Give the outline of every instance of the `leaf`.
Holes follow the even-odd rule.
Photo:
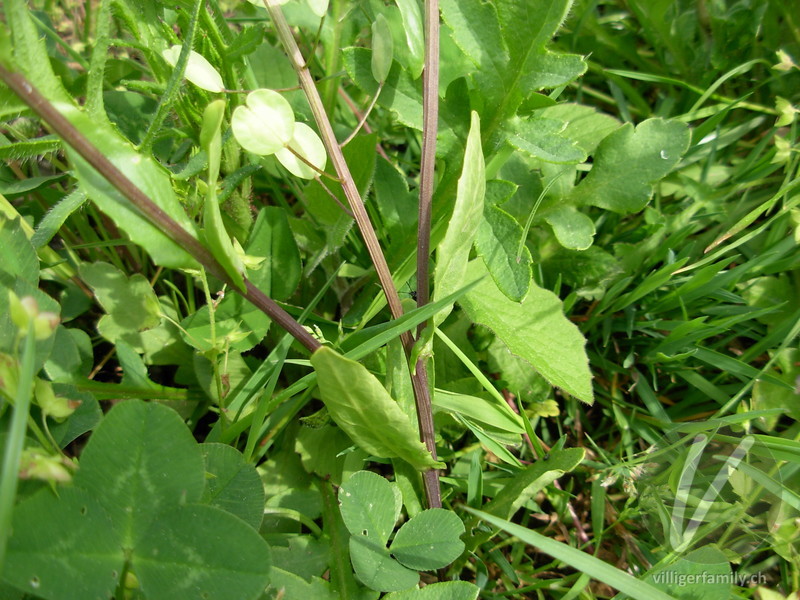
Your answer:
[[[416,585],[419,581],[419,573],[403,566],[393,558],[385,546],[365,537],[355,535],[350,538],[349,545],[350,555],[354,571],[358,579],[365,585],[375,590],[388,592],[408,589]]]
[[[388,481],[384,477],[369,471],[358,471],[345,481],[340,488],[338,496],[341,515],[346,527],[351,534],[367,538],[379,545],[386,545],[400,514],[402,503],[402,498],[397,485]]]
[[[307,211],[323,226],[327,245],[323,252],[330,253],[341,247],[347,234],[353,226],[354,219],[341,208],[347,207],[348,203],[341,186],[326,184],[340,202],[336,203],[318,181],[313,181],[305,188]],[[343,153],[361,197],[365,197],[372,183],[375,172],[377,133],[356,136],[344,149]]]
[[[135,548],[132,563],[143,592],[149,600],[173,600],[177,598],[202,598],[218,600],[254,600],[260,597],[268,582],[271,562],[270,549],[259,533],[231,514],[213,506],[190,504],[163,513],[157,517]]]
[[[283,166],[295,176],[306,179],[312,179],[318,176],[320,171],[324,171],[327,160],[327,156],[324,144],[315,131],[304,123],[299,122],[294,125],[293,136],[287,147],[281,149],[276,152],[276,157]],[[301,156],[318,170],[315,170],[297,157],[295,153]]]
[[[49,426],[51,434],[62,449],[80,436],[97,426],[103,418],[103,414],[98,402],[92,394],[85,392],[79,392],[73,385],[56,383],[52,386],[57,396],[80,402],[74,413],[63,423],[57,423]]]
[[[417,438],[409,418],[389,395],[379,381],[360,364],[344,357],[327,347],[321,347],[311,357],[311,362],[316,371],[320,394],[333,419],[358,445],[371,454],[382,457],[400,457],[418,469],[441,468],[442,463],[435,461],[428,450]]]
[[[517,304],[504,296],[493,282],[485,280],[479,283],[476,288],[461,299],[460,303],[472,321],[489,327],[508,347],[511,352],[526,360],[553,385],[589,404],[593,402],[591,379],[585,347],[585,339],[576,326],[564,316],[561,302],[556,295],[533,284],[523,302]],[[472,261],[467,270],[467,280],[475,280],[485,273],[485,268],[480,261]]]
[[[302,577],[283,569],[273,566],[270,572],[271,576],[268,594],[275,589],[275,595],[265,597],[271,599],[290,598],[304,598],[316,600],[339,600],[340,596],[336,595],[331,588],[329,582],[317,577],[311,577],[310,582]]]
[[[33,246],[38,249],[47,245],[57,233],[69,216],[83,205],[87,200],[86,194],[82,191],[78,189],[67,195],[63,198],[54,206],[50,209],[38,225],[36,231],[30,241]]]
[[[383,597],[383,600],[476,600],[481,589],[471,583],[463,581],[446,581],[427,585],[421,589],[390,593]]]
[[[461,176],[458,181],[457,193],[454,208],[444,238],[437,248],[437,261],[434,273],[435,288],[433,297],[434,302],[456,291],[464,285],[469,254],[482,218],[486,185],[485,166],[481,142],[480,120],[476,112],[472,112],[470,132],[468,137]],[[434,316],[434,324],[439,325],[452,310],[448,309]]]
[[[404,125],[420,131],[423,127],[422,118],[422,93],[420,84],[413,79],[408,70],[395,61],[389,72],[378,100],[379,105],[393,112],[397,120]],[[360,89],[371,96],[376,94],[379,86],[372,74],[371,59],[372,53],[369,49],[351,47],[342,49],[342,56],[343,64],[349,76]]]
[[[127,549],[133,548],[159,513],[181,503],[198,501],[204,489],[203,461],[200,449],[180,417],[172,410],[160,404],[129,400],[114,407],[95,430],[81,456],[81,467],[75,474],[74,483],[96,497],[120,529],[121,545]]]
[[[82,489],[70,486],[61,486],[56,495],[46,487],[14,508],[13,522],[2,579],[34,596],[48,600],[85,600],[91,598],[111,598],[122,574],[125,556],[118,542],[121,523],[110,517],[98,501]]]
[[[136,273],[129,278],[115,267],[107,263],[98,262],[89,264],[83,264],[80,269],[81,278],[92,288],[98,301],[107,314],[98,321],[97,328],[101,335],[112,342],[129,338],[134,334],[157,326],[160,322],[160,304],[149,282],[143,275]],[[128,341],[134,346],[135,341]]]
[[[234,110],[231,120],[233,134],[239,144],[246,150],[255,154],[264,156],[273,154],[288,145],[292,140],[295,124],[293,111],[288,101],[280,93],[267,89],[258,89],[247,95],[246,106],[239,106]]]
[[[465,532],[464,524],[454,512],[439,508],[432,508],[419,513],[402,526],[396,535],[390,547],[390,551],[397,560],[406,567],[418,570],[432,570],[443,568],[458,558],[466,547],[459,537]]]
[[[507,125],[508,133],[508,142],[515,148],[535,158],[551,163],[564,164],[579,163],[585,161],[587,157],[585,152],[574,142],[561,134],[566,128],[565,123],[554,119],[544,118],[533,118],[535,119],[518,120],[514,119]]]
[[[436,388],[433,399],[433,405],[445,411],[469,417],[479,422],[510,433],[524,433],[525,429],[518,415],[513,421],[509,416],[507,412],[499,408],[491,401],[480,397],[462,394]]]
[[[372,25],[372,60],[371,64],[373,76],[377,82],[384,82],[391,68],[393,60],[393,44],[391,30],[388,22],[383,14],[378,14]]]
[[[417,0],[395,0],[401,13],[409,51],[409,63],[408,67],[409,73],[413,79],[419,78],[424,66],[425,50],[424,31],[422,15],[419,4]]]
[[[541,0],[535,4],[516,0],[498,0],[496,4],[500,25],[511,59],[509,74],[523,91],[529,93],[542,88],[549,88],[565,85],[585,72],[586,64],[581,56],[549,52],[544,47],[555,34],[568,14],[572,0]]]
[[[478,229],[475,241],[475,249],[484,262],[496,285],[509,299],[519,302],[525,297],[530,286],[532,274],[531,267],[532,259],[528,247],[522,244],[522,251],[518,261],[517,254],[522,240],[523,230],[519,223],[509,214],[494,204],[484,206],[483,218]]]
[[[294,293],[301,278],[301,261],[300,254],[285,211],[277,207],[266,206],[260,211],[245,247],[246,254],[258,257],[265,257],[265,260],[258,269],[253,270],[249,273],[251,282],[272,298],[279,301],[286,300]]]
[[[79,130],[125,175],[147,196],[186,231],[196,238],[196,228],[184,211],[177,198],[166,170],[149,155],[139,154],[129,142],[109,125],[92,120],[85,112],[67,104],[59,104],[55,107]],[[158,227],[152,224],[119,192],[111,184],[70,148],[69,155],[77,178],[88,197],[122,229],[126,232],[132,241],[146,250],[156,264],[171,268],[198,268],[197,263],[184,248],[175,242]]]
[[[465,506],[464,509],[491,524],[502,529],[526,543],[599,581],[604,583],[629,596],[635,600],[676,600],[671,596],[666,594],[650,584],[635,577],[591,555],[533,531],[486,513]]]
[[[499,492],[484,508],[486,512],[503,518],[510,518],[528,499],[564,474],[573,470],[581,463],[585,455],[585,450],[578,448],[571,448],[566,450],[552,451],[547,460],[539,460],[505,480]]]
[[[630,124],[624,125],[606,137],[600,144],[595,155],[593,168],[574,190],[568,200],[581,205],[589,204],[623,214],[637,212],[645,207],[653,193],[653,186],[676,166],[689,146],[691,135],[685,123],[657,118],[644,121],[635,128]]]
[[[189,81],[202,89],[212,92],[222,92],[225,88],[221,76],[206,58],[193,50],[190,50],[188,61],[185,68],[184,77]],[[174,45],[169,48],[162,51],[162,56],[172,67],[176,66],[182,47],[181,45]]]
[[[586,250],[592,245],[595,232],[594,222],[587,216],[572,206],[563,204],[547,212],[544,218],[552,227],[558,241],[563,247],[573,250]]]
[[[10,286],[17,277],[21,278],[33,284],[38,284],[39,276],[39,260],[34,248],[23,230],[21,224],[21,218],[11,220],[0,214],[0,280],[4,281],[5,285]],[[4,290],[2,294],[8,294]]]
[[[201,502],[224,510],[238,517],[257,531],[262,521],[264,504],[266,500],[262,482],[254,466],[246,462],[242,453],[227,444],[206,443],[200,445],[205,461],[206,483]]]

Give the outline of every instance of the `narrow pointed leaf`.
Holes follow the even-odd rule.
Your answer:
[[[437,249],[437,261],[434,273],[435,288],[433,297],[436,301],[458,290],[465,282],[466,270],[470,251],[482,219],[486,185],[485,164],[482,150],[480,120],[477,113],[473,112],[461,176],[458,182],[456,201],[450,221],[444,238]],[[443,321],[450,312],[449,308],[436,315],[434,321],[437,325]]]

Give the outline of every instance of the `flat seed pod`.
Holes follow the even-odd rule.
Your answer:
[[[321,171],[325,168],[327,160],[327,154],[323,143],[315,131],[305,124],[299,122],[294,124],[294,135],[288,146],[276,152],[276,157],[286,169],[296,176],[305,179],[313,179],[318,173],[294,154],[292,150],[307,160]]]
[[[295,128],[293,111],[287,100],[277,92],[267,89],[258,89],[247,95],[246,106],[238,106],[233,113],[231,123],[234,136],[241,146],[247,151],[264,156],[273,154],[287,146],[292,140]]]
[[[221,92],[225,89],[221,76],[208,60],[198,53],[192,50],[190,54],[184,75],[186,79],[195,85],[205,90],[212,92]],[[181,45],[175,45],[162,52],[162,56],[168,63],[174,67],[177,63],[182,49]]]

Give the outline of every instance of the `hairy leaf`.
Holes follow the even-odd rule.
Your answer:
[[[556,295],[533,284],[524,301],[520,303],[509,300],[490,279],[478,283],[476,288],[461,299],[460,303],[472,321],[489,327],[508,347],[511,352],[526,360],[553,385],[588,403],[594,402],[584,338],[576,326],[564,316],[561,302]],[[481,261],[472,261],[467,270],[467,280],[476,280],[486,272]]]

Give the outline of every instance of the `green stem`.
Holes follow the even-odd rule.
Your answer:
[[[19,375],[19,380],[11,422],[5,446],[2,474],[0,478],[0,574],[3,570],[8,540],[11,529],[13,510],[18,484],[18,476],[26,432],[33,386],[35,367],[35,339],[33,323],[31,320],[27,331]]]
[[[203,0],[196,0],[191,16],[180,55],[171,76],[168,81],[165,91],[160,100],[155,114],[140,146],[140,151],[148,154],[163,123],[178,95],[193,44],[200,10],[203,4]]]
[[[417,251],[417,305],[421,307],[428,303],[430,298],[430,286],[429,275],[432,197],[435,178],[434,172],[438,124],[439,80],[439,15],[438,0],[425,0],[425,37],[426,47],[423,86],[423,136],[420,183]],[[418,327],[419,336],[427,324],[423,323]]]

